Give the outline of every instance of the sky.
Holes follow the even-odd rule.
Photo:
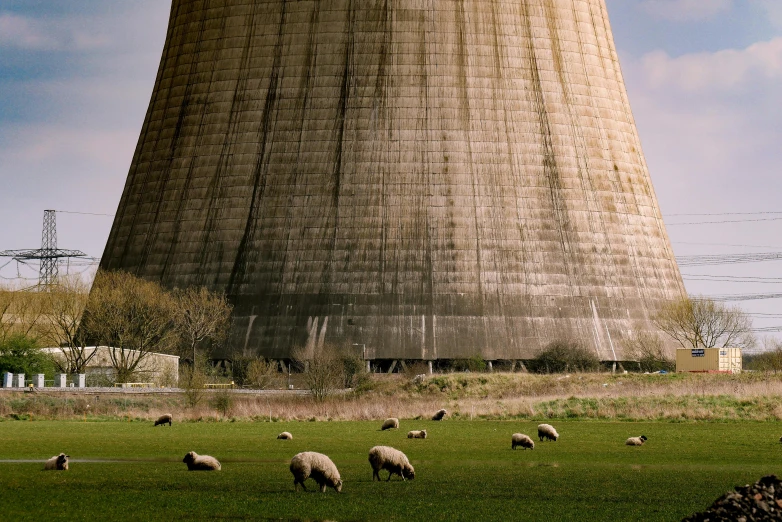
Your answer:
[[[782,0],[606,0],[628,92],[654,185],[676,256],[683,260],[706,255],[723,256],[782,252],[782,166]],[[43,209],[56,209],[59,248],[78,249],[97,259],[102,254],[143,122],[164,43],[170,4],[167,0],[0,0],[0,250],[40,247]],[[765,296],[782,292],[782,260],[693,266],[679,263],[690,294],[726,297],[752,315],[758,329],[782,327],[782,299]],[[18,284],[34,283],[37,271],[0,258],[0,283],[22,276]],[[90,268],[76,264],[67,270],[80,271]]]

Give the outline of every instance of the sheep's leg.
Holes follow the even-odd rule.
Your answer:
[[[379,482],[381,480],[379,476],[379,471],[377,470],[373,470],[373,482],[374,482],[376,477]]]
[[[321,493],[325,493],[327,488],[325,481],[324,483],[320,484],[320,489]]]
[[[387,481],[390,481],[392,474],[391,470],[390,472],[389,470],[389,475],[387,479]]]

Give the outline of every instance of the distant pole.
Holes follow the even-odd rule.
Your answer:
[[[57,281],[58,273],[57,239],[56,224],[56,214],[55,210],[45,210],[44,213],[41,248],[41,257],[39,279],[39,284],[43,287],[47,288]]]
[[[57,248],[56,215],[56,210],[45,210],[44,215],[41,248],[33,250],[10,250],[0,251],[0,257],[10,257],[18,262],[34,260],[40,261],[39,282],[39,288],[48,290],[57,282],[59,258],[86,257],[86,253],[76,250],[62,250]]]

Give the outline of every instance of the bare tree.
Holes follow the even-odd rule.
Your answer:
[[[676,367],[674,355],[671,350],[668,349],[663,341],[657,333],[643,330],[637,330],[628,338],[623,341],[624,346],[629,360],[638,361],[640,371],[647,371],[651,372],[661,370],[674,371]]]
[[[87,365],[98,352],[91,348],[87,349],[88,341],[85,328],[81,328],[81,322],[89,297],[89,284],[80,277],[59,277],[57,284],[45,293],[45,314],[42,323],[45,339],[60,348],[60,353],[53,358],[60,371],[67,373],[84,373]]]
[[[174,316],[177,330],[181,340],[181,356],[188,357],[192,356],[192,360],[196,361],[196,350],[206,342],[219,343],[225,339],[229,330],[232,308],[223,294],[214,293],[202,287],[191,287],[184,290],[178,290],[174,292]]]
[[[702,348],[729,347],[748,348],[753,346],[755,341],[752,331],[751,319],[738,307],[733,307],[705,298],[685,298],[665,304],[654,318],[655,325],[685,348]]]
[[[42,315],[42,307],[43,293],[29,290],[21,290],[10,287],[0,288],[0,343],[12,335],[20,335],[37,339],[40,335],[39,329]]]
[[[293,350],[292,357],[304,370],[303,378],[305,385],[310,391],[316,401],[321,401],[342,387],[344,382],[344,366],[339,348],[329,344],[309,348],[301,348]]]
[[[159,284],[143,280],[125,272],[98,272],[92,290],[83,321],[87,337],[108,346],[109,357],[118,382],[126,382],[132,378],[141,362],[155,351],[168,352],[176,341],[175,325],[173,320],[174,308],[170,294],[164,291]]]
[[[753,370],[767,372],[776,374],[782,372],[782,341],[776,338],[765,338],[763,342],[763,351],[755,355],[745,356],[746,362],[745,368]]]

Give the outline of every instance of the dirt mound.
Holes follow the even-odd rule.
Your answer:
[[[782,482],[774,474],[762,478],[754,484],[735,488],[735,490],[727,493],[715,501],[710,508],[705,511],[683,519],[683,522],[745,522],[768,521],[782,521]]]

